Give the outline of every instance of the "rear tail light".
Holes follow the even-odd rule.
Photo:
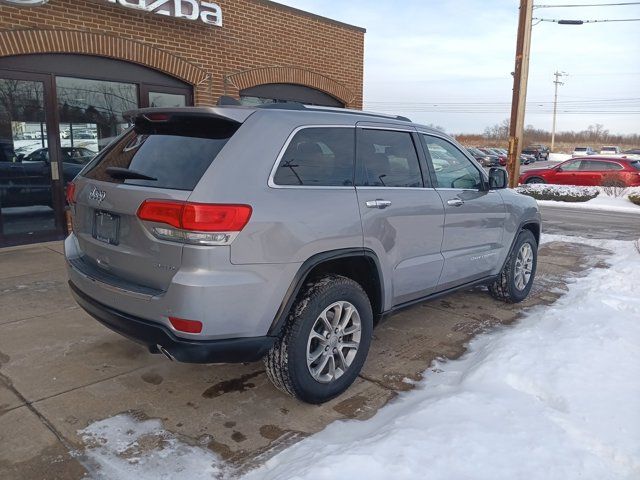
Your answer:
[[[187,333],[198,334],[202,332],[203,326],[202,322],[198,321],[191,320],[187,320],[173,317],[169,317],[169,320],[172,326],[178,331]]]
[[[76,186],[74,182],[68,182],[66,188],[66,193],[65,193],[67,204],[71,205],[75,204],[75,200]]]
[[[140,207],[137,214],[141,220],[164,224],[169,227],[152,226],[152,232],[156,237],[167,240],[206,245],[229,245],[248,222],[252,213],[252,207],[247,205],[209,204],[154,200],[146,200]]]

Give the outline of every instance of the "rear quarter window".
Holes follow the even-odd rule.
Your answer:
[[[238,124],[222,120],[207,118],[179,118],[181,119],[164,124],[144,123],[137,125],[120,137],[97,158],[82,174],[90,179],[114,183],[180,190],[193,190],[206,171],[228,141],[239,128]],[[155,179],[154,180],[113,178],[106,170],[110,167],[125,168]]]

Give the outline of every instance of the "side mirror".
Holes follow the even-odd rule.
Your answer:
[[[501,168],[492,167],[489,171],[489,189],[492,190],[503,189],[507,188],[508,184],[508,176],[507,171]]]

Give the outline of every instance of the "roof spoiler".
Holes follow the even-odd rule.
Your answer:
[[[251,109],[220,107],[178,107],[174,108],[146,108],[128,111],[123,114],[124,118],[133,123],[141,122],[141,121],[153,123],[165,123],[177,120],[179,118],[192,117],[208,117],[226,121],[240,125],[255,111]]]

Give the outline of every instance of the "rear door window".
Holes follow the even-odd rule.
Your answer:
[[[240,128],[238,124],[218,119],[206,118],[182,118],[174,122],[156,123],[146,122],[134,127],[101,153],[87,168],[82,174],[86,177],[95,180],[141,186],[181,190],[193,190],[198,182],[231,137]],[[109,166],[129,170],[147,178],[115,178],[108,172]]]
[[[373,129],[362,129],[358,136],[358,151],[357,155],[359,168],[359,176],[357,184],[362,186],[408,188],[413,187],[424,187],[423,180],[418,157],[411,132]]]
[[[355,149],[355,128],[327,127],[309,127],[299,131],[294,135],[280,161],[274,175],[274,184],[282,186],[353,186]]]

